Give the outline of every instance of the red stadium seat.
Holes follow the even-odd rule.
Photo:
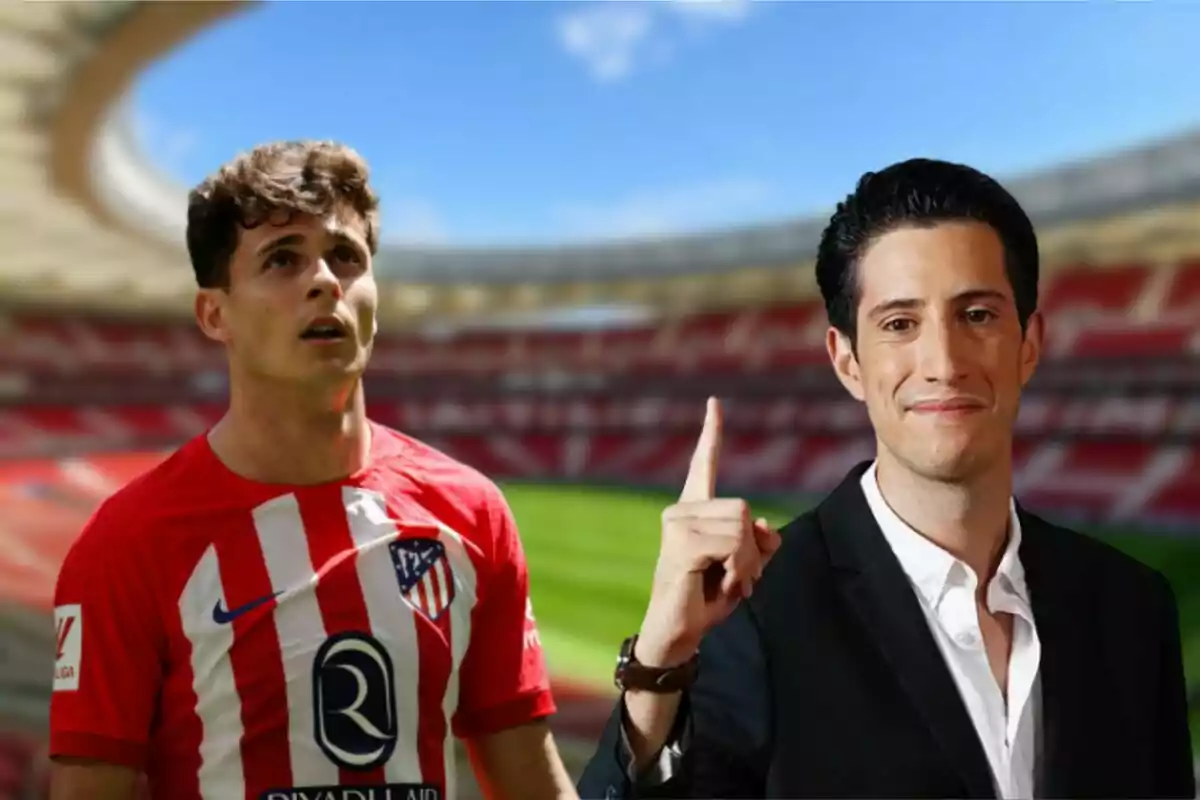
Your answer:
[[[1198,328],[1194,322],[1130,324],[1121,320],[1111,324],[1103,323],[1079,332],[1071,349],[1071,356],[1097,358],[1134,358],[1160,356],[1184,355],[1192,352]]]
[[[1043,290],[1040,305],[1044,312],[1051,315],[1084,314],[1102,313],[1110,315],[1125,314],[1130,311],[1148,282],[1150,270],[1141,264],[1121,267],[1097,269],[1084,266],[1065,269],[1051,275]]]
[[[705,313],[682,319],[624,329],[589,332],[516,330],[470,331],[440,337],[384,334],[377,341],[371,370],[376,374],[462,376],[492,379],[512,373],[719,374],[791,370],[824,364],[825,316],[819,300],[743,311]],[[1071,267],[1051,274],[1045,282],[1041,305],[1049,317],[1052,338],[1067,343],[1051,353],[1123,358],[1184,353],[1200,302],[1200,262],[1184,262],[1169,274],[1136,264],[1112,268]],[[220,348],[203,337],[191,322],[117,321],[24,313],[11,317],[0,348],[0,364],[63,373],[162,374],[224,368]],[[1135,322],[1133,312],[1141,304],[1154,322]]]
[[[1181,264],[1177,267],[1163,305],[1163,314],[1171,315],[1189,312],[1193,314],[1200,313],[1200,261],[1189,261]]]

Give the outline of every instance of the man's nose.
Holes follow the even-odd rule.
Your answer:
[[[327,293],[339,300],[342,295],[342,288],[341,283],[336,274],[330,268],[325,258],[319,258],[311,271],[312,275],[310,288],[307,295],[308,299],[315,299]]]
[[[961,331],[957,331],[950,322],[937,321],[924,326],[918,341],[921,375],[928,382],[953,383],[962,378],[964,373],[967,342]]]

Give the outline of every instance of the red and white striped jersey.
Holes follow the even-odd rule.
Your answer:
[[[371,458],[363,471],[337,483],[300,487],[254,483],[227,470],[201,435],[107,500],[97,511],[63,563],[55,595],[58,644],[51,709],[51,753],[93,758],[146,769],[153,798],[223,800],[431,800],[454,797],[453,739],[490,733],[552,713],[554,706],[528,595],[527,569],[515,524],[499,489],[481,474],[401,434],[373,424]]]

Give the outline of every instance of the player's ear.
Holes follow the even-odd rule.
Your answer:
[[[831,325],[827,331],[826,340],[826,349],[835,373],[842,384],[856,400],[863,401],[865,396],[863,390],[860,370],[855,351],[854,344],[849,336]]]
[[[199,329],[210,339],[217,342],[224,343],[228,342],[229,334],[226,323],[226,303],[229,295],[222,289],[202,288],[197,291],[194,304],[194,313]]]

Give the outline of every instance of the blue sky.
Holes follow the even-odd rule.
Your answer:
[[[132,89],[139,138],[150,157],[182,182],[194,183],[225,159],[263,140],[331,137],[352,144],[370,160],[383,199],[385,239],[433,244],[532,244],[678,232],[820,213],[851,188],[860,172],[917,154],[962,160],[1005,177],[1200,126],[1200,59],[1195,56],[1200,3],[986,3],[494,2],[269,2],[230,17],[153,66]]]

